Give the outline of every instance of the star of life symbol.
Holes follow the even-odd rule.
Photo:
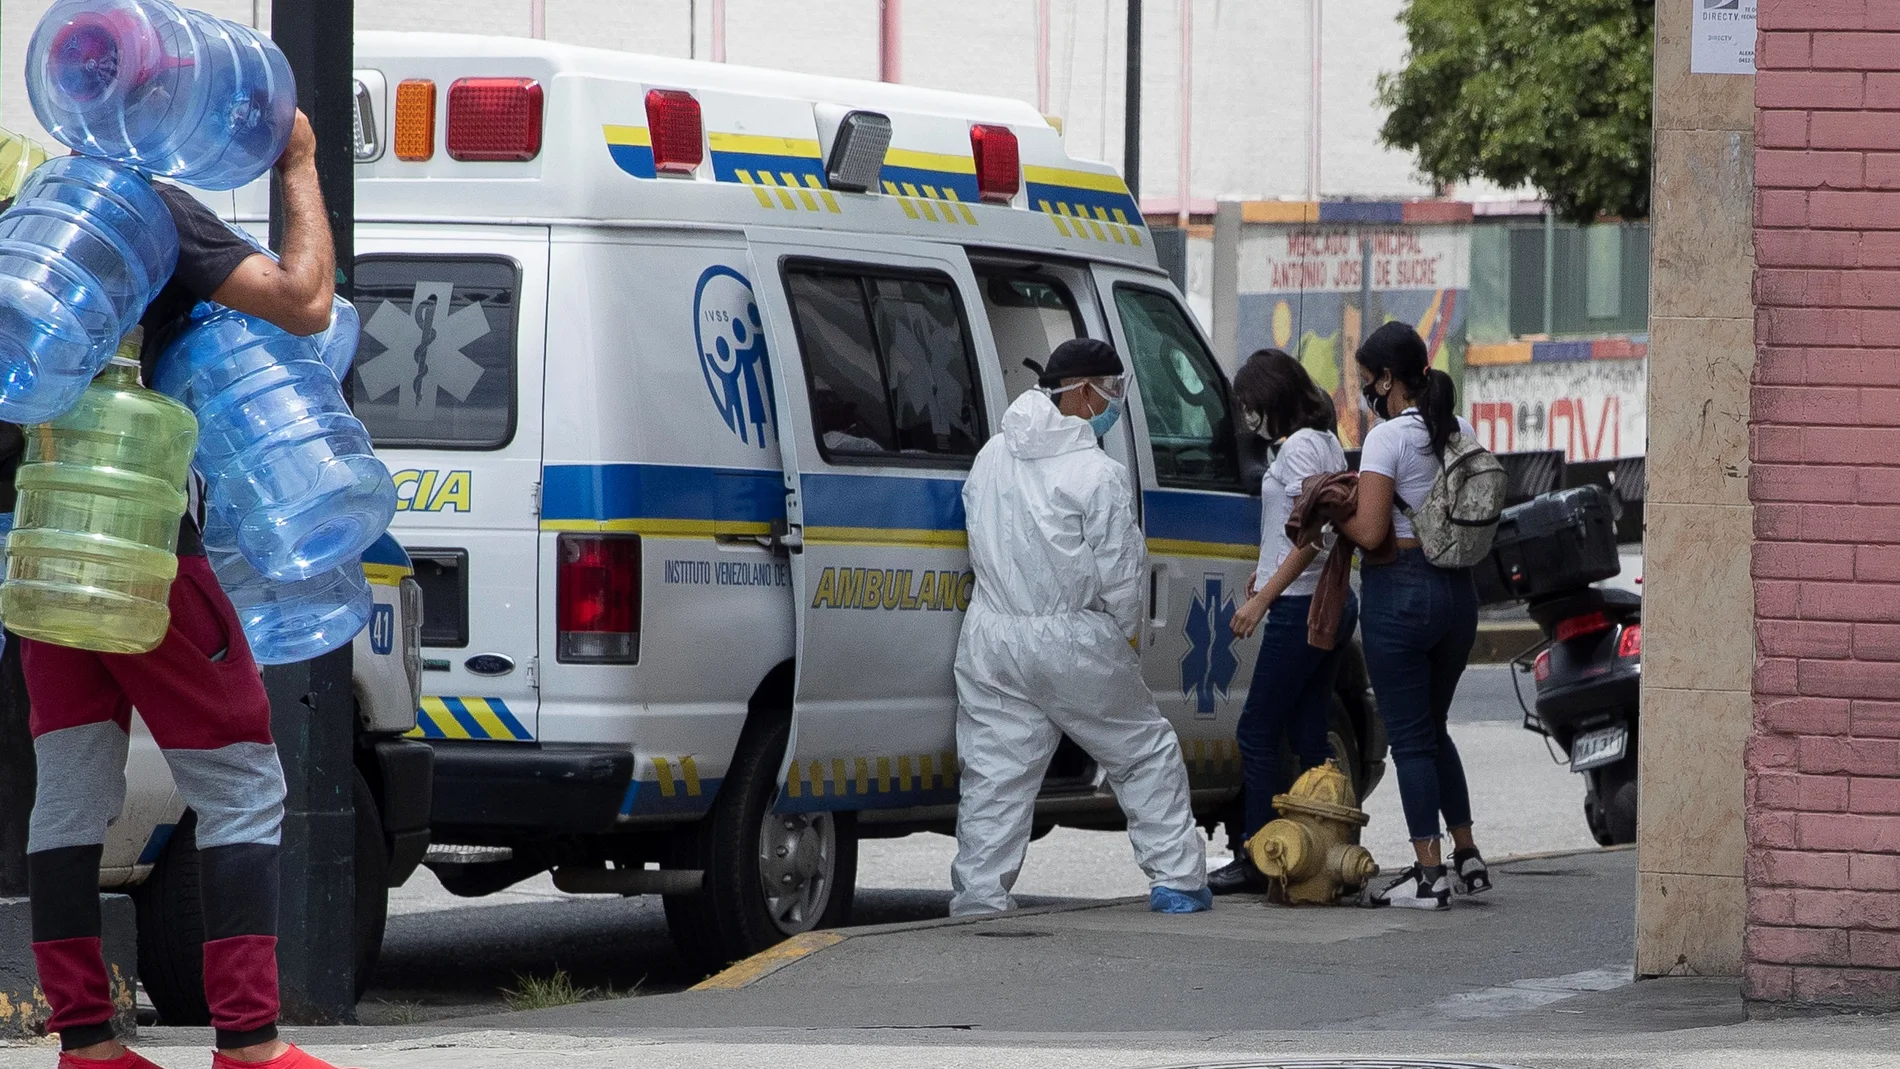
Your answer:
[[[1239,663],[1231,650],[1236,639],[1230,622],[1237,606],[1232,596],[1223,597],[1224,575],[1211,573],[1204,576],[1204,594],[1195,597],[1186,615],[1185,630],[1190,647],[1182,662],[1183,695],[1197,698],[1196,714],[1213,715],[1217,701],[1225,701]]]
[[[486,370],[462,352],[463,348],[491,331],[481,301],[449,313],[454,286],[448,282],[418,281],[406,312],[394,300],[383,300],[366,324],[363,331],[383,345],[386,351],[358,367],[358,377],[368,400],[379,400],[395,391],[396,416],[399,420],[426,423],[435,417],[438,392],[447,392],[457,403],[466,401]]]
[[[774,392],[760,312],[748,279],[730,267],[716,264],[704,270],[697,284],[694,302],[694,327],[703,375],[723,422],[744,442],[754,442],[763,449],[767,444],[767,426],[774,423]]]

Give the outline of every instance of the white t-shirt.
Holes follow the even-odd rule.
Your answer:
[[[1394,481],[1395,498],[1392,510],[1393,527],[1397,538],[1415,538],[1414,529],[1401,510],[1399,500],[1415,510],[1422,506],[1441,467],[1441,462],[1429,449],[1429,433],[1416,408],[1408,408],[1396,418],[1379,423],[1367,432],[1361,453],[1360,472],[1385,475]],[[1471,424],[1460,416],[1457,421],[1459,431],[1467,435],[1475,434]]]
[[[1308,477],[1348,470],[1342,447],[1335,436],[1326,432],[1303,428],[1296,431],[1285,440],[1262,479],[1260,555],[1255,575],[1255,589],[1263,588],[1295,547],[1285,533],[1285,525]],[[1282,592],[1287,596],[1310,596],[1315,592],[1319,575],[1336,536],[1328,529],[1318,557]]]

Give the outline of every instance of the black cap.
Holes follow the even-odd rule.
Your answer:
[[[1077,338],[1064,342],[1055,348],[1042,371],[1039,381],[1041,386],[1050,388],[1060,385],[1064,380],[1123,374],[1124,369],[1122,362],[1112,345],[1103,340],[1090,338]]]

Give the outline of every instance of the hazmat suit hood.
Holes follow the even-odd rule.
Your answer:
[[[1003,434],[1009,450],[1017,459],[1030,460],[1059,456],[1068,453],[1097,448],[1097,441],[1087,420],[1062,414],[1053,399],[1038,391],[1029,391],[1020,396],[1008,409],[1002,422]]]

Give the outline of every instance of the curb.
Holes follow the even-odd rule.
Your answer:
[[[1078,912],[1119,906],[1146,901],[1142,895],[1078,903],[1033,907],[967,917],[952,917],[806,932],[742,960],[722,971],[688,988],[687,992],[735,990],[743,988],[810,956],[854,938],[963,926],[1061,913]]]

